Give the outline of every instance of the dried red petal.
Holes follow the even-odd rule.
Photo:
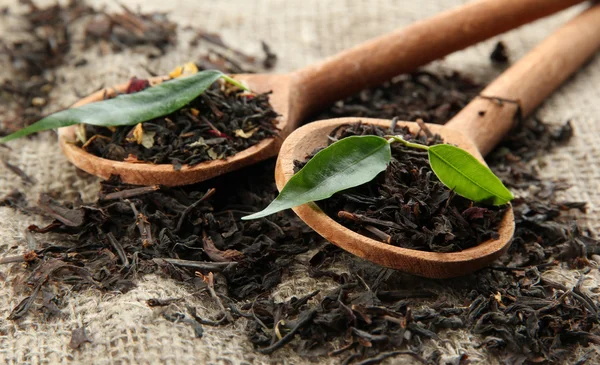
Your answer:
[[[138,92],[143,90],[149,87],[150,85],[149,81],[146,79],[139,79],[135,77],[133,77],[130,81],[126,91],[127,94]]]
[[[213,129],[212,129],[207,132],[217,137],[224,138],[232,139],[231,138],[231,137],[226,134],[223,133]]]

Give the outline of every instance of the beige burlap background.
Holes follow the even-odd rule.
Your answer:
[[[60,80],[47,111],[51,111],[68,106],[77,99],[74,91],[84,94],[126,79],[133,75],[148,76],[140,64],[162,74],[180,63],[196,59],[201,49],[189,47],[188,41],[194,32],[182,30],[186,24],[220,32],[227,42],[251,54],[260,55],[260,40],[267,40],[279,57],[277,72],[291,71],[367,39],[465,2],[460,0],[370,0],[303,1],[263,0],[201,1],[185,0],[121,0],[132,7],[140,6],[144,11],[157,10],[169,11],[171,19],[180,24],[178,49],[167,56],[150,61],[141,53],[128,52],[100,57],[93,51],[83,52],[77,43],[67,66],[59,69]],[[149,308],[144,301],[152,297],[177,297],[190,295],[186,288],[172,281],[152,276],[140,278],[138,287],[125,295],[90,292],[68,294],[70,301],[64,319],[45,322],[34,313],[17,322],[4,320],[10,311],[27,294],[14,291],[13,280],[20,268],[3,265],[0,269],[0,363],[14,364],[79,363],[111,364],[156,363],[179,364],[233,364],[272,363],[299,364],[308,362],[285,348],[269,357],[255,353],[245,337],[243,319],[225,328],[206,327],[203,339],[195,339],[189,325],[168,323],[156,309]],[[539,116],[552,124],[572,120],[576,133],[569,145],[556,150],[540,162],[542,177],[563,177],[573,187],[564,194],[567,199],[589,201],[589,212],[580,223],[596,230],[600,230],[600,148],[600,56],[596,58],[548,100],[539,112]],[[65,199],[73,198],[79,193],[86,199],[94,199],[97,187],[96,180],[80,173],[61,155],[54,133],[47,132],[31,139],[10,143],[11,150],[0,149],[0,158],[18,166],[37,181],[26,188],[12,172],[0,164],[0,197],[18,187],[24,191],[33,203],[42,191],[59,191]],[[488,56],[496,40],[492,40],[453,55],[430,67],[459,70],[481,82],[488,82],[501,71],[490,64]],[[523,55],[553,30],[582,9],[577,8],[521,28],[497,38],[506,42],[513,60]],[[24,230],[31,223],[44,223],[43,219],[19,214],[10,208],[0,207],[0,256],[17,254],[26,248]],[[445,357],[467,350],[473,363],[495,363],[495,358],[475,348],[479,339],[463,332],[447,333],[450,340],[443,345]],[[276,299],[309,293],[316,287],[327,290],[332,284],[326,281],[316,281],[297,269],[277,288]],[[69,349],[71,330],[85,325],[92,342],[76,350]],[[211,316],[217,310],[210,298],[191,299],[202,315]],[[556,270],[545,274],[558,281],[574,284],[576,272]],[[6,16],[0,23],[2,37],[8,38],[17,23]],[[597,268],[589,273],[584,287],[594,288],[600,281]],[[0,57],[0,79],[10,77],[10,67],[5,57]],[[23,10],[15,0],[0,0],[0,7],[9,5],[14,13]],[[79,69],[72,66],[82,56],[90,62]],[[339,363],[339,358],[323,362]]]

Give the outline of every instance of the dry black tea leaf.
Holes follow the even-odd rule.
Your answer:
[[[81,226],[84,222],[85,214],[84,210],[81,208],[70,208],[63,206],[51,198],[46,194],[41,194],[39,201],[39,207],[49,216],[59,221],[66,226],[75,227]]]
[[[508,51],[504,43],[505,42],[500,41],[498,42],[497,42],[494,49],[490,55],[490,58],[492,62],[500,64],[505,64],[509,62]]]
[[[72,330],[71,339],[69,345],[70,348],[75,350],[80,348],[82,344],[87,343],[85,342],[91,343],[92,341],[87,335],[85,327],[81,327]]]
[[[22,169],[6,161],[3,161],[4,166],[21,178],[22,181],[26,184],[33,184],[34,182]]]

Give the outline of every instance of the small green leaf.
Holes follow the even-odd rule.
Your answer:
[[[513,194],[507,189],[496,175],[487,167],[481,163],[473,156],[467,152],[457,147],[446,144],[441,144],[430,146],[428,150],[430,164],[434,172],[440,180],[443,183],[458,194],[468,199],[479,202],[488,202],[494,205],[499,205],[506,204],[514,198]]]
[[[391,159],[391,150],[387,140],[377,136],[352,136],[340,140],[319,152],[297,173],[291,178],[274,201],[264,210],[242,218],[244,220],[260,218],[277,212],[310,202],[325,199],[342,190],[357,186],[372,180],[375,176],[386,168]]]
[[[215,70],[206,70],[187,77],[176,78],[133,94],[120,95],[114,98],[84,105],[77,108],[68,109],[52,114],[29,126],[0,139],[0,144],[40,131],[69,126],[81,123],[102,126],[115,126],[132,125],[153,119],[173,112],[183,107],[203,92],[218,79],[222,78],[246,90],[244,86],[220,72]]]

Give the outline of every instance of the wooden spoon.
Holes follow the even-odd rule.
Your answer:
[[[104,159],[88,153],[75,145],[75,127],[62,128],[59,132],[61,147],[69,160],[83,170],[106,179],[113,175],[120,175],[122,182],[142,185],[159,184],[171,186],[189,184],[207,179],[277,155],[284,138],[295,129],[306,116],[323,106],[350,95],[363,88],[376,85],[396,75],[411,71],[434,60],[478,42],[578,3],[583,0],[480,0],[416,23],[348,50],[319,63],[286,75],[235,75],[236,79],[245,81],[253,91],[260,92],[272,91],[271,104],[281,116],[278,121],[279,138],[267,139],[225,160],[210,161],[176,171],[168,164],[125,163]],[[123,84],[110,89],[99,91],[77,102],[74,107],[101,100],[105,94],[114,95],[116,91],[123,92],[127,85]],[[151,79],[154,83],[161,82],[165,77]]]
[[[559,29],[521,60],[506,71],[481,92],[481,96],[496,97],[496,101],[480,97],[475,99],[469,104],[446,125],[426,125],[432,132],[440,134],[446,142],[460,146],[485,163],[482,156],[489,152],[512,127],[520,108],[522,115],[528,115],[552,92],[600,48],[600,4],[587,10]],[[509,246],[515,229],[512,205],[507,211],[500,224],[498,231],[501,238],[484,242],[475,247],[453,253],[438,253],[407,249],[380,242],[357,233],[341,225],[328,216],[313,202],[293,209],[304,222],[329,241],[356,255],[381,265],[418,275],[435,278],[445,278],[459,276],[481,268],[500,256]],[[276,183],[280,191],[294,173],[294,160],[302,160],[314,150],[327,144],[327,137],[333,129],[343,124],[361,122],[389,128],[391,121],[365,118],[339,118],[310,123],[296,130],[283,143],[276,166]],[[399,122],[398,126],[407,126],[414,134],[421,130],[416,122]],[[518,104],[498,101],[502,100],[518,100]]]

